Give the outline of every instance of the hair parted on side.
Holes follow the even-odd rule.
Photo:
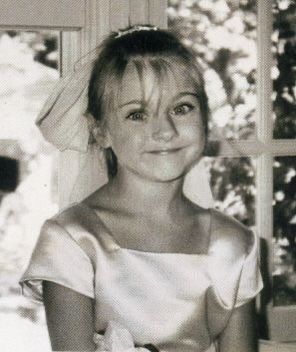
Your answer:
[[[148,30],[149,26],[144,25],[145,30],[141,30],[140,26],[134,29],[128,27],[126,30],[111,34],[103,41],[99,48],[98,56],[94,63],[89,83],[88,92],[88,100],[87,113],[91,114],[98,123],[103,122],[105,117],[112,108],[112,104],[115,97],[119,92],[123,77],[128,64],[133,61],[139,73],[143,72],[147,65],[155,74],[158,78],[159,82],[166,79],[169,71],[174,72],[181,69],[185,69],[196,88],[196,92],[199,99],[200,109],[206,136],[208,131],[208,101],[204,86],[203,77],[195,56],[175,35],[166,30],[156,29],[151,26],[151,30]],[[112,150],[107,149],[106,154],[109,176],[114,176],[117,171],[117,162],[116,157]],[[140,79],[144,78],[140,74]]]

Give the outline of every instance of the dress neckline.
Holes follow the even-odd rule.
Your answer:
[[[106,225],[101,219],[95,210],[85,202],[80,202],[75,205],[82,205],[90,211],[93,216],[94,220],[100,224],[103,229],[103,234],[107,242],[107,247],[113,251],[119,251],[132,253],[141,255],[162,256],[173,256],[196,257],[207,256],[209,250],[211,238],[212,216],[212,210],[213,209],[209,208],[210,214],[210,224],[209,228],[210,230],[207,251],[206,253],[195,253],[173,252],[167,252],[145,251],[143,250],[124,247],[121,246],[110,232]]]

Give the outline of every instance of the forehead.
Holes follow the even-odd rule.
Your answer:
[[[168,100],[176,96],[181,93],[188,92],[194,93],[196,90],[196,83],[185,68],[185,66],[178,63],[171,63],[164,61],[149,62],[149,61],[132,62],[128,63],[122,78],[118,85],[119,87],[114,103],[121,105],[133,100],[148,102],[155,99],[159,102],[164,100]]]

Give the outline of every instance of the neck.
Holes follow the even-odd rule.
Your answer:
[[[179,208],[178,206],[184,202],[183,190],[183,183],[184,179],[183,177],[172,181],[164,182],[155,181],[147,179],[144,179],[136,174],[130,172],[119,168],[116,176],[109,182],[113,193],[117,195],[117,199],[121,200],[124,205],[128,205],[128,210],[137,213],[139,212],[163,214],[172,213]]]

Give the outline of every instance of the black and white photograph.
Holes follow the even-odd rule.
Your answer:
[[[296,0],[0,0],[0,352],[92,351],[103,352],[296,352]]]

